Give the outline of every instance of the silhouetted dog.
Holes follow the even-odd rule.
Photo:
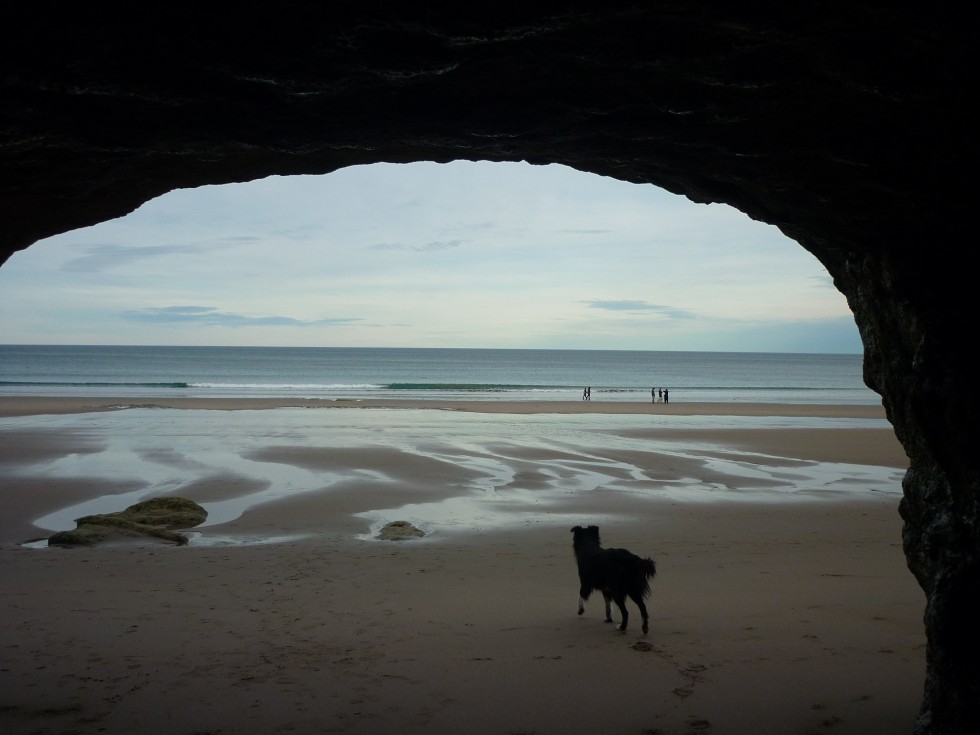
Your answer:
[[[585,528],[578,526],[572,528],[574,553],[577,561],[580,584],[578,615],[584,614],[584,603],[595,589],[604,594],[606,622],[612,622],[610,600],[615,601],[623,619],[618,629],[625,632],[628,620],[628,613],[624,603],[627,595],[637,604],[642,618],[642,632],[648,633],[648,615],[644,600],[650,591],[649,581],[656,575],[656,566],[651,558],[642,558],[625,549],[613,548],[605,549],[601,547],[598,526],[592,525]]]

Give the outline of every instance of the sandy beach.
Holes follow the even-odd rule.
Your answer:
[[[909,733],[920,702],[924,669],[923,596],[904,563],[898,507],[906,459],[879,406],[796,406],[749,404],[359,402],[355,405],[256,399],[70,399],[0,398],[0,546],[3,602],[0,727],[4,733],[592,733]],[[170,494],[195,499],[211,514],[185,547],[145,543],[73,550],[22,545],[71,523],[72,511],[98,503],[120,510],[135,498]],[[599,524],[604,543],[655,557],[659,573],[652,585],[649,634],[642,635],[635,607],[625,634],[602,622],[602,598],[592,597],[583,616],[575,615],[578,584],[569,528]],[[383,522],[407,519],[427,532],[423,539],[390,543],[372,538]]]

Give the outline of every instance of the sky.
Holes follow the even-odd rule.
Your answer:
[[[729,206],[698,204],[650,185],[630,184],[552,164],[455,162],[353,166],[324,176],[271,177],[247,183],[178,190],[149,202],[127,216],[43,240],[10,258],[0,269],[0,343],[520,348],[861,353],[863,349],[851,312],[821,263],[774,227],[753,220]]]

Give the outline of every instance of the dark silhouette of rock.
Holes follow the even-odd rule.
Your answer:
[[[140,502],[116,513],[89,515],[76,520],[76,529],[56,533],[48,539],[48,546],[94,545],[110,542],[156,539],[180,545],[186,544],[189,538],[175,530],[195,527],[206,520],[207,512],[195,502],[177,497],[162,497]]]
[[[559,163],[632,182],[654,184],[699,202],[724,202],[779,228],[819,259],[848,300],[865,345],[865,381],[878,392],[910,460],[900,512],[907,563],[925,592],[928,647],[925,689],[917,733],[980,733],[980,452],[980,398],[971,330],[977,313],[973,246],[976,230],[971,178],[976,167],[978,139],[967,106],[977,90],[976,12],[972,5],[813,4],[604,3],[582,10],[457,4],[451,12],[418,5],[289,3],[289,13],[265,8],[155,5],[150,13],[107,15],[82,4],[57,9],[22,3],[6,9],[0,86],[0,259],[42,238],[126,214],[147,200],[177,188],[250,180],[275,174],[322,174],[353,164],[463,159]]]

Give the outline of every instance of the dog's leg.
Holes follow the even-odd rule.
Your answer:
[[[578,615],[582,615],[585,610],[585,601],[590,595],[591,589],[586,586],[581,586],[580,591],[578,602]]]
[[[648,633],[648,612],[642,596],[630,594],[630,598],[638,605],[642,620],[642,631],[644,634]]]
[[[605,608],[605,622],[609,623],[613,622],[611,614],[611,597],[608,593],[604,592],[603,593]]]
[[[619,630],[621,631],[625,631],[627,627],[628,617],[628,612],[625,603],[625,596],[619,596],[614,600],[621,614],[622,620]]]

